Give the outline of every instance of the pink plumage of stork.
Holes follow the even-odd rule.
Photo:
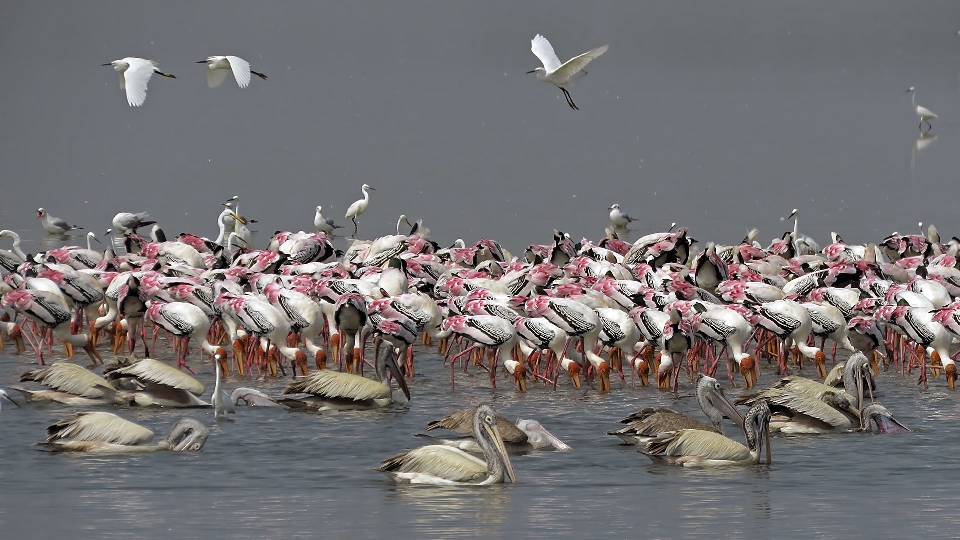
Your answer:
[[[256,339],[249,344],[250,351],[258,355],[274,375],[275,365],[261,354],[270,352],[269,346],[271,343],[282,356],[290,360],[295,374],[298,369],[305,375],[307,371],[307,359],[305,354],[297,348],[286,346],[286,341],[291,329],[290,325],[283,314],[266,301],[249,294],[237,295],[222,290],[219,295],[216,302],[223,314],[233,318],[248,332],[260,341],[266,338],[267,342],[257,346]]]
[[[517,333],[512,323],[492,315],[482,315],[448,317],[441,325],[442,330],[449,331],[465,338],[475,343],[448,360],[451,365],[451,381],[453,385],[454,365],[456,358],[480,347],[495,349],[496,354],[489,368],[492,387],[496,389],[496,368],[498,363],[511,359],[510,354],[517,341]]]
[[[223,360],[227,355],[222,348],[209,343],[207,336],[210,326],[210,320],[198,306],[184,302],[171,302],[167,303],[155,301],[150,303],[144,316],[145,319],[161,327],[174,336],[177,343],[177,368],[186,368],[193,373],[196,372],[187,365],[188,346],[191,339],[202,339],[202,350],[207,352],[212,356],[219,354]],[[229,371],[225,361],[221,363],[221,367],[229,376]]]
[[[581,388],[580,376],[581,366],[566,356],[565,348],[569,343],[568,335],[561,329],[543,317],[517,317],[514,323],[518,336],[527,342],[534,350],[528,359],[532,366],[539,366],[539,358],[543,351],[547,351],[548,357],[544,370],[545,373],[553,361],[558,362],[558,372],[553,381],[555,388],[561,368],[566,371],[574,387]]]
[[[11,307],[25,315],[28,319],[43,328],[49,328],[65,342],[75,346],[82,346],[92,361],[92,367],[104,363],[86,334],[70,334],[70,325],[72,318],[69,308],[54,294],[47,291],[29,290],[14,290],[7,293],[2,297],[2,305]],[[42,336],[35,336],[36,344],[27,337],[36,351],[39,364],[43,365]]]

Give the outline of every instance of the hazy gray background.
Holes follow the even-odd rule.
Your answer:
[[[400,212],[425,220],[438,241],[494,237],[516,250],[531,242],[548,241],[553,227],[596,239],[607,222],[607,206],[616,201],[638,219],[644,232],[681,222],[700,240],[735,241],[751,226],[760,227],[763,242],[783,232],[778,217],[800,207],[802,229],[824,244],[831,229],[857,241],[875,240],[894,230],[914,230],[917,221],[934,222],[946,233],[955,234],[960,100],[960,2],[790,2],[765,0],[749,2],[73,2],[5,2],[0,9],[0,64],[5,72],[0,103],[0,226],[26,232],[25,244],[41,237],[36,207],[101,233],[116,211],[149,211],[172,235],[185,230],[214,237],[217,205],[230,195],[241,194],[241,211],[261,220],[260,242],[275,229],[309,229],[317,203],[339,220],[365,181],[378,189],[361,223],[361,237],[388,233]],[[570,91],[582,110],[570,111],[558,90],[523,73],[539,65],[528,44],[538,31],[550,39],[562,60],[608,42],[610,49]],[[179,79],[153,78],[144,107],[128,108],[114,71],[99,64],[126,56],[148,57]],[[211,54],[237,54],[271,77],[240,91],[231,78],[219,89],[208,89],[200,60]],[[917,124],[904,89],[917,85],[919,102],[939,113],[933,144],[915,154]]]

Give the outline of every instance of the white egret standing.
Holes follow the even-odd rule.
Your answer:
[[[357,236],[358,230],[358,225],[356,219],[358,216],[365,212],[369,204],[370,197],[369,196],[368,190],[375,190],[375,189],[364,183],[361,189],[363,193],[363,199],[356,201],[349,206],[345,215],[345,219],[348,218],[352,220],[355,226],[354,238]]]
[[[210,56],[205,60],[196,63],[207,63],[207,79],[209,88],[215,88],[222,84],[228,73],[232,70],[237,83],[240,88],[245,88],[249,85],[251,73],[265,80],[268,78],[265,74],[251,70],[248,62],[243,59],[236,56]]]
[[[530,71],[526,74],[536,73],[538,80],[550,83],[561,89],[570,107],[575,110],[579,110],[564,86],[568,85],[573,77],[584,69],[587,64],[607,51],[608,45],[602,46],[575,57],[562,64],[549,41],[541,35],[537,34],[531,41],[531,50],[540,60],[544,66]]]
[[[128,104],[133,107],[139,107],[145,102],[148,82],[154,73],[170,78],[177,78],[173,75],[159,71],[154,61],[136,57],[126,57],[101,65],[105,66],[113,66],[114,70],[119,71],[120,87],[126,91]]]
[[[216,378],[215,387],[211,399],[211,404],[214,408],[215,414],[215,419],[222,417],[227,418],[227,413],[236,413],[235,403],[220,386],[221,380],[221,367],[220,365],[223,358],[219,352],[215,354],[214,359]]]
[[[914,111],[917,116],[921,120],[918,127],[922,132],[922,127],[925,121],[929,127],[928,131],[932,128],[932,124],[930,124],[929,120],[937,118],[937,115],[930,110],[916,103],[915,97],[916,91],[915,87],[912,86],[905,91],[911,94],[911,101]]]

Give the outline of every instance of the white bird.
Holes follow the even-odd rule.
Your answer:
[[[215,387],[211,399],[211,404],[214,408],[215,415],[215,419],[221,417],[226,418],[228,413],[236,413],[235,405],[235,401],[222,390],[220,385],[221,379],[221,368],[222,354],[218,353],[214,356],[214,361],[216,372],[216,378]]]
[[[345,219],[348,218],[352,220],[355,226],[354,236],[356,236],[358,232],[358,225],[356,219],[358,216],[365,212],[369,204],[370,197],[369,196],[368,190],[375,190],[375,189],[364,183],[361,189],[363,194],[363,199],[356,201],[349,206],[345,215]]]
[[[2,409],[2,399],[6,399],[15,405],[20,409],[20,405],[9,396],[4,390],[0,389],[0,409]]]
[[[636,221],[634,218],[621,211],[619,204],[614,204],[607,209],[610,210],[609,218],[612,224],[618,228],[626,228],[631,222]]]
[[[249,85],[251,73],[265,80],[268,78],[262,73],[251,70],[248,62],[243,59],[236,56],[209,56],[206,60],[198,61],[197,63],[207,63],[207,80],[209,88],[215,88],[221,85],[229,71],[232,71],[237,83],[240,88],[245,88]]]
[[[575,57],[562,64],[549,41],[541,35],[537,34],[531,41],[531,50],[540,60],[543,65],[526,73],[536,73],[539,80],[553,84],[561,89],[570,107],[575,110],[579,110],[564,86],[568,85],[571,79],[585,68],[587,64],[607,51],[608,45],[599,47]]]
[[[119,71],[120,88],[125,89],[129,106],[140,107],[145,101],[148,83],[154,73],[170,78],[176,78],[174,75],[162,72],[157,69],[157,65],[154,61],[136,57],[127,57],[101,65],[105,66],[113,66],[114,70]]]
[[[937,118],[937,115],[930,110],[916,103],[915,97],[916,91],[915,87],[912,86],[905,91],[911,94],[911,102],[915,113],[921,120],[918,128],[922,130],[923,123],[926,122],[929,127],[928,131],[932,128],[932,124],[930,124],[929,120]]]
[[[129,232],[135,232],[140,227],[154,224],[157,222],[148,220],[149,214],[145,212],[134,213],[120,212],[114,216],[112,221],[113,229],[122,234]]]
[[[83,228],[73,225],[69,225],[66,221],[61,218],[50,216],[43,207],[37,209],[37,218],[41,219],[41,223],[44,229],[50,234],[63,234],[71,230],[81,229]]]
[[[335,229],[342,228],[342,226],[336,225],[332,218],[325,218],[322,214],[322,206],[318,205],[316,208],[316,212],[314,220],[314,224],[317,231],[322,232],[329,235],[333,234]]]

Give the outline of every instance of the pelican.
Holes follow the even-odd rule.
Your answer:
[[[130,393],[117,391],[106,379],[81,366],[67,362],[59,362],[23,373],[18,380],[38,382],[48,388],[41,390],[30,390],[20,387],[11,387],[19,392],[29,401],[51,401],[67,405],[78,406],[100,405],[106,403],[121,405],[129,404],[133,397]]]
[[[363,194],[363,199],[357,200],[349,206],[345,215],[345,219],[348,218],[352,220],[355,226],[354,238],[357,236],[358,230],[358,225],[356,219],[358,216],[365,212],[369,204],[370,197],[369,196],[368,190],[376,190],[367,184],[363,184],[361,189]]]
[[[899,433],[910,432],[911,430],[900,424],[884,406],[879,403],[872,403],[861,410],[861,426],[860,431],[870,431],[872,426],[871,422],[875,424],[878,433]]]
[[[9,401],[15,405],[20,409],[20,405],[9,396],[4,390],[0,389],[0,402],[0,409],[2,409],[2,399],[5,399]]]
[[[472,419],[473,434],[483,451],[484,459],[482,460],[462,450],[444,445],[429,445],[408,451],[383,461],[377,469],[400,483],[440,485],[487,485],[503,483],[506,477],[512,482],[516,483],[516,475],[497,427],[497,416],[488,405],[480,405],[475,411]]]
[[[283,407],[275,399],[256,389],[245,387],[240,387],[235,389],[230,396],[230,400],[234,405],[238,405],[242,401],[248,406]]]
[[[526,442],[521,444],[511,443],[504,439],[505,446],[509,453],[523,453],[535,450],[555,449],[564,451],[572,448],[548,431],[536,420],[518,419],[514,426],[526,435]],[[425,434],[417,434],[416,436],[426,438],[437,444],[442,444],[475,454],[482,454],[482,449],[475,438],[471,436],[449,439],[438,438]],[[502,417],[498,416],[497,426],[510,426],[505,421],[501,421]],[[474,408],[466,411],[473,414]],[[470,425],[472,430],[472,421]]]
[[[179,452],[188,451],[201,451],[209,435],[208,429],[195,419],[183,418],[174,425],[166,438],[156,445],[150,445],[154,435],[150,430],[111,413],[103,412],[80,412],[61,420],[47,428],[47,439],[37,444],[55,452],[81,452],[103,454],[132,453],[141,453],[166,450]]]
[[[856,427],[855,421],[859,421],[864,389],[869,387],[870,383],[865,374],[869,369],[869,362],[863,353],[856,353],[846,361],[843,378],[845,391],[798,376],[785,377],[772,387],[750,395],[742,396],[736,400],[737,404],[753,405],[758,402],[767,402],[778,414],[771,424],[773,430],[786,434],[818,434],[850,430]]]
[[[317,410],[336,410],[380,408],[399,401],[389,384],[388,373],[393,376],[407,400],[411,399],[409,389],[396,362],[396,353],[392,347],[386,345],[377,357],[375,365],[376,374],[378,381],[371,380],[359,375],[322,369],[315,371],[285,387],[282,394],[292,394],[303,393],[312,395],[301,399],[289,398],[279,401],[292,408],[303,408]]]
[[[717,433],[692,429],[686,429],[661,435],[648,442],[644,451],[654,462],[685,467],[710,467],[759,464],[762,452],[766,452],[766,460],[768,465],[772,462],[769,429],[771,414],[770,408],[764,400],[751,407],[745,416],[744,431],[748,446],[743,445]]]
[[[473,422],[476,415],[476,408],[458,410],[443,418],[428,422],[426,430],[430,431],[435,429],[442,428],[457,432],[463,434],[471,434],[475,431]],[[514,424],[507,419],[501,416],[497,416],[497,427],[504,441],[507,443],[520,445],[528,443],[528,439],[527,434]]]
[[[107,379],[113,381],[132,376],[143,389],[134,393],[133,403],[140,406],[183,407],[206,407],[211,405],[197,398],[205,392],[204,385],[188,374],[154,359],[146,358],[131,364],[122,362],[104,367],[104,374]]]
[[[714,378],[700,374],[696,387],[697,401],[704,413],[710,419],[711,424],[704,423],[681,413],[665,408],[655,407],[642,409],[624,418],[620,422],[630,424],[626,427],[607,433],[619,437],[624,443],[632,445],[642,445],[660,434],[685,429],[693,429],[724,434],[722,422],[724,415],[741,427],[744,418],[726,396],[719,382]]]

